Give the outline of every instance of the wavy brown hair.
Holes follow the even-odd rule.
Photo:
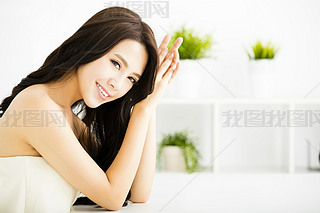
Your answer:
[[[0,119],[17,94],[31,85],[63,82],[75,76],[78,67],[84,65],[97,59],[104,55],[120,42],[126,39],[134,40],[142,44],[146,49],[148,56],[148,60],[143,73],[139,81],[123,96],[115,100],[103,104],[95,108],[88,107],[82,99],[75,102],[71,107],[73,111],[77,116],[84,115],[82,120],[88,128],[78,133],[78,139],[81,145],[100,167],[105,172],[113,162],[122,144],[126,131],[130,117],[130,113],[133,106],[145,98],[153,91],[158,61],[157,46],[152,29],[142,20],[138,14],[128,9],[121,7],[110,7],[100,11],[93,16],[78,29],[71,37],[66,40],[48,56],[42,66],[37,70],[31,73],[21,80],[19,84],[13,88],[11,95],[2,100],[0,107]],[[77,199],[74,205],[81,204],[91,204],[95,205],[95,203],[85,196]],[[127,202],[130,197],[130,189],[123,205],[127,205]]]

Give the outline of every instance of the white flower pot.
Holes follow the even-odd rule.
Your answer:
[[[251,97],[256,98],[272,98],[275,94],[274,95],[274,90],[275,84],[274,84],[276,76],[276,72],[274,64],[274,60],[270,59],[262,59],[258,60],[249,60],[248,68],[250,80],[250,83]]]
[[[165,171],[174,172],[185,172],[185,168],[186,168],[182,149],[180,147],[176,146],[167,146],[163,147],[163,153],[162,157]]]
[[[179,73],[176,77],[173,82],[174,85],[168,85],[172,87],[168,88],[167,96],[169,93],[172,97],[179,98],[202,98],[209,97],[212,92],[212,77],[210,73],[214,66],[214,60],[210,58],[204,58],[202,59],[192,60],[188,59],[180,60],[180,68]]]

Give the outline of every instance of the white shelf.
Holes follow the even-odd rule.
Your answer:
[[[276,104],[283,105],[287,106],[289,110],[294,110],[296,105],[303,104],[320,104],[320,99],[306,99],[302,98],[298,99],[297,98],[277,99],[250,99],[242,98],[244,99],[236,98],[232,98],[228,99],[163,99],[159,104],[170,105],[182,104],[191,105],[200,105],[202,104],[211,105],[213,114],[212,119],[213,126],[212,127],[212,139],[213,149],[212,151],[213,155],[211,159],[214,159],[212,165],[212,169],[214,173],[219,173],[220,169],[220,165],[218,156],[220,151],[220,116],[221,106],[225,104],[236,104],[263,105]],[[286,169],[288,173],[295,173],[295,127],[288,127],[288,154],[287,163],[288,161],[287,169]]]
[[[240,98],[226,98],[220,99],[222,98],[214,99],[180,99],[176,98],[178,99],[162,99],[159,104],[214,104],[218,103],[225,104],[288,104],[292,103],[297,104],[320,104],[320,97],[319,99],[309,98],[295,98],[289,99],[291,98],[281,99],[273,99],[275,98],[269,99],[260,99]]]

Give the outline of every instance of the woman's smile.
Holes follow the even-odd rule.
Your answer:
[[[99,85],[100,84],[96,82],[98,92],[100,96],[103,100],[105,100],[109,97],[111,97],[106,90]]]

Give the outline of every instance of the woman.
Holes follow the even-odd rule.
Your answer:
[[[179,60],[178,49],[182,42],[182,38],[178,39],[168,52],[167,45],[171,36],[166,36],[158,49],[152,30],[136,13],[121,7],[111,7],[100,11],[92,17],[76,32],[48,56],[43,65],[36,71],[31,73],[13,88],[11,95],[3,100],[0,106],[0,187],[2,192],[0,198],[0,212],[69,212],[70,208],[81,192],[95,204],[110,210],[118,210],[128,200],[135,202],[145,202],[150,194],[155,165],[155,110],[164,91],[179,70]],[[35,124],[30,112],[41,115],[41,124]],[[23,119],[9,120],[14,115],[22,115]],[[77,116],[81,113],[85,114],[82,119]],[[54,118],[49,122],[44,118]],[[63,113],[62,117],[57,116],[59,112]]]

